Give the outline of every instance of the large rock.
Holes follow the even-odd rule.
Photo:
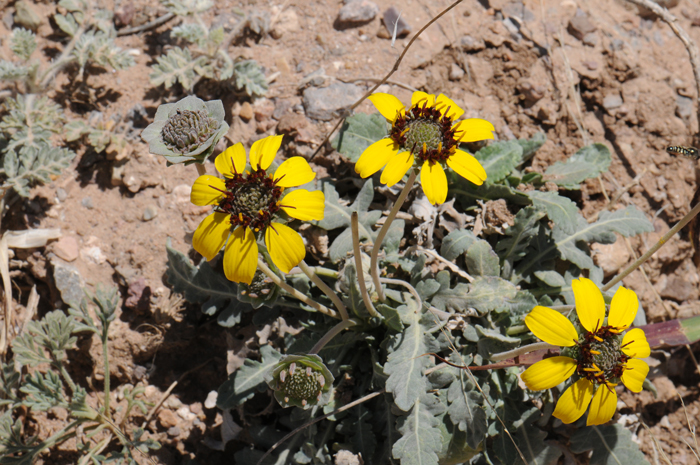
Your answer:
[[[353,84],[349,84],[336,82],[325,88],[308,87],[303,94],[303,103],[307,116],[314,119],[325,121],[329,121],[342,115],[344,110],[356,102],[365,93],[361,88]]]
[[[61,300],[67,304],[72,302],[77,304],[81,301],[84,295],[83,288],[83,280],[78,270],[73,266],[65,264],[59,260],[52,260],[54,282],[61,296]]]
[[[369,0],[350,0],[341,8],[335,23],[335,27],[338,29],[342,29],[361,26],[370,22],[375,18],[379,11],[378,6],[373,2]]]

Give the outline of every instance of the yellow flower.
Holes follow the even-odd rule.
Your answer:
[[[191,202],[198,206],[215,205],[215,211],[202,221],[193,236],[193,247],[208,260],[214,258],[226,243],[223,264],[225,276],[232,281],[250,284],[257,268],[258,253],[257,236],[264,236],[265,244],[273,262],[282,271],[287,273],[305,257],[305,248],[301,236],[291,228],[282,223],[273,221],[281,210],[289,216],[303,221],[324,219],[324,194],[320,191],[295,190],[283,196],[284,189],[302,185],[314,179],[315,175],[307,161],[300,157],[292,157],[283,162],[272,176],[265,172],[271,165],[282,142],[282,136],[269,136],[254,143],[250,151],[251,172],[246,171],[246,153],[241,143],[233,145],[217,156],[215,166],[224,179],[209,175],[200,176],[194,183],[191,194]]]
[[[391,186],[401,180],[411,167],[420,168],[421,184],[426,197],[433,205],[443,203],[447,195],[447,181],[444,169],[445,164],[463,177],[477,185],[481,185],[486,179],[486,172],[477,160],[470,154],[459,149],[460,142],[471,142],[493,138],[494,126],[486,120],[474,118],[455,122],[465,112],[450,99],[441,93],[436,99],[434,95],[418,91],[412,94],[411,106],[408,110],[395,96],[383,93],[375,93],[368,98],[377,109],[392,125],[388,138],[381,139],[368,147],[356,163],[355,170],[361,177],[366,178],[384,168],[381,178],[382,183]]]
[[[639,307],[638,298],[633,291],[620,287],[613,297],[606,322],[605,315],[605,305],[602,293],[590,279],[580,278],[572,282],[576,310],[583,332],[578,333],[572,323],[562,314],[549,308],[538,306],[525,318],[526,325],[539,338],[548,343],[564,347],[562,355],[544,359],[534,364],[522,373],[521,378],[530,390],[542,390],[554,387],[576,374],[579,379],[572,384],[559,399],[553,415],[568,424],[578,420],[591,405],[586,425],[599,425],[608,422],[614,414],[617,403],[617,395],[614,388],[620,381],[633,392],[640,392],[649,370],[648,364],[639,359],[650,356],[650,348],[643,330],[637,327],[620,336],[632,323]]]

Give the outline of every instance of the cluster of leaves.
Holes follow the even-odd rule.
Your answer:
[[[3,117],[0,121],[0,153],[5,189],[11,188],[24,197],[29,196],[29,187],[36,182],[49,182],[52,176],[58,176],[75,155],[72,151],[53,145],[54,135],[63,132],[64,118],[60,107],[41,94],[46,91],[56,73],[71,64],[78,64],[80,80],[88,64],[124,70],[134,64],[134,57],[114,44],[116,33],[112,21],[112,13],[105,9],[93,10],[88,0],[61,0],[58,5],[65,14],[57,13],[54,17],[56,24],[70,39],[63,52],[51,65],[41,70],[39,59],[31,59],[37,48],[36,37],[33,32],[20,28],[14,29],[9,42],[15,60],[0,60],[0,82],[15,82],[17,95],[6,99],[2,108]],[[92,137],[97,129],[90,131],[90,138],[95,140],[96,147],[103,147],[115,141],[104,142],[105,137]],[[79,129],[71,126],[71,134]]]
[[[73,380],[68,371],[69,361],[68,351],[75,348],[79,333],[93,333],[99,336],[104,347],[105,387],[109,387],[109,367],[106,347],[110,323],[114,320],[119,299],[116,290],[104,291],[99,288],[94,296],[88,296],[95,307],[96,322],[90,314],[88,300],[83,298],[81,303],[72,303],[68,314],[60,310],[51,311],[42,320],[29,322],[24,332],[13,341],[14,358],[5,363],[0,361],[0,462],[30,465],[44,451],[73,437],[80,431],[88,434],[78,434],[78,450],[94,463],[113,463],[136,464],[132,451],[137,450],[141,453],[157,449],[161,446],[151,439],[142,438],[144,431],[136,428],[128,434],[112,420],[108,402],[102,402],[102,408],[93,408],[95,395]],[[64,409],[71,419],[64,427],[50,437],[40,440],[36,437],[27,439],[23,431],[24,418],[26,408],[35,413],[56,409]],[[127,419],[134,407],[146,415],[146,404],[139,398],[143,393],[143,387],[124,388],[123,393],[127,403],[123,418]],[[121,446],[120,450],[102,456],[101,451],[113,438],[117,438]],[[23,366],[32,369],[24,375]]]
[[[466,229],[456,229],[444,237],[437,253],[472,277],[469,282],[446,270],[433,273],[422,253],[399,247],[404,236],[404,221],[394,221],[383,244],[380,264],[388,273],[412,285],[419,297],[419,301],[409,292],[386,288],[386,301],[375,306],[382,317],[372,317],[362,301],[351,248],[350,214],[358,212],[360,240],[375,243],[381,211],[371,209],[375,191],[369,178],[351,203],[341,198],[332,182],[318,181],[326,200],[325,218],[314,225],[329,232],[331,240],[328,256],[331,265],[320,276],[332,280],[351,316],[364,323],[337,336],[318,353],[337,381],[331,401],[308,410],[278,410],[275,422],[247,418],[252,446],[236,453],[237,464],[257,463],[267,448],[292,429],[361,397],[380,391],[380,396],[308,427],[270,454],[264,463],[282,463],[291,457],[293,463],[333,463],[332,454],[338,445],[362,455],[365,463],[437,464],[468,463],[478,464],[555,463],[566,446],[573,454],[595,449],[594,463],[646,463],[627,430],[619,426],[582,427],[572,434],[552,427],[550,407],[545,415],[529,400],[536,397],[553,408],[553,393],[527,393],[518,385],[517,368],[468,372],[436,362],[424,354],[435,353],[457,365],[484,366],[493,355],[535,340],[523,325],[523,318],[534,306],[573,304],[572,280],[584,274],[600,285],[604,274],[591,258],[590,243],[614,243],[617,234],[627,237],[652,230],[652,224],[633,206],[601,213],[595,221],[588,222],[567,194],[588,179],[595,178],[608,169],[612,155],[602,143],[584,147],[566,161],[552,165],[544,174],[526,171],[523,166],[546,141],[540,133],[531,139],[496,142],[474,153],[489,174],[486,183],[478,188],[458,176],[449,176],[450,190],[468,213],[479,214],[487,201],[503,199],[514,214],[512,226],[498,230],[484,229],[479,236]],[[243,412],[240,406],[267,391],[265,379],[284,354],[305,354],[334,324],[320,314],[310,312],[301,317],[305,330],[295,336],[286,334],[283,348],[260,347],[260,361],[248,360],[219,388],[218,407]],[[192,302],[202,303],[206,313],[223,315],[220,320],[237,323],[242,312],[254,307],[240,302],[240,286],[226,282],[216,270],[217,262],[194,265],[183,255],[169,248],[169,281]],[[361,115],[350,117],[333,146],[353,162],[371,142],[386,135],[386,123],[381,116]],[[278,298],[260,303],[252,322],[265,322],[283,306],[293,306],[281,290]],[[327,306],[333,305],[302,273],[286,276],[291,285]],[[543,440],[548,436],[562,438],[562,445]],[[595,438],[603,438],[609,447],[601,448]]]
[[[164,4],[170,13],[190,20],[194,18],[194,22],[186,22],[172,29],[171,36],[184,42],[188,47],[173,46],[165,55],[156,58],[157,63],[153,65],[153,71],[149,77],[152,85],[164,85],[166,89],[179,82],[186,91],[191,91],[202,78],[232,84],[236,89],[250,96],[262,96],[268,91],[267,80],[259,65],[253,60],[234,60],[229,56],[227,49],[233,37],[238,31],[239,27],[227,36],[222,27],[209,28],[199,16],[214,4],[207,0],[188,1],[184,0],[165,0]],[[247,23],[243,19],[240,24]]]

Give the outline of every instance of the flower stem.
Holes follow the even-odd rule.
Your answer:
[[[532,352],[539,350],[553,348],[558,348],[558,347],[545,342],[539,342],[517,348],[510,351],[503,352],[496,354],[492,355],[490,358],[491,361],[500,361],[513,358]]]
[[[411,170],[409,177],[406,183],[378,234],[372,250],[370,266],[370,270],[374,284],[377,290],[379,301],[384,302],[386,299],[379,280],[378,259],[378,254],[381,248],[382,243],[392,223],[399,211],[413,186],[417,175],[417,171]]]
[[[271,270],[263,260],[259,258],[258,261],[258,268],[266,275],[277,285],[294,297],[310,306],[319,312],[337,319],[341,319],[340,315],[334,310],[330,309],[315,301],[299,291],[290,286]]]
[[[339,297],[324,281],[320,279],[308,265],[307,265],[303,259],[299,264],[299,266],[306,275],[317,287],[323,291],[336,307],[340,314],[343,320],[348,320],[348,314],[345,306]]]
[[[109,358],[108,347],[107,340],[108,342],[107,328],[104,328],[102,338],[104,365],[104,415],[109,419],[111,418],[110,405],[110,395],[111,391],[110,380],[110,375]]]
[[[206,169],[204,165],[199,163],[194,163],[198,173],[198,176],[201,176],[206,174]]]
[[[651,248],[643,255],[607,284],[601,289],[604,292],[610,289],[628,275],[639,267],[645,262],[659,249],[680,230],[690,222],[700,211],[700,202],[672,228]]]
[[[367,291],[360,249],[359,236],[359,227],[358,212],[352,212],[351,217],[351,226],[353,250],[356,270],[356,275],[362,298],[366,308],[372,317],[382,318],[381,317],[374,307],[370,297]]]
[[[416,301],[419,310],[422,311],[423,306],[423,302],[420,296],[414,287],[409,283],[405,281],[397,279],[384,278],[380,278],[380,282],[382,283],[398,285],[405,287],[408,291],[413,297]]]
[[[309,355],[316,354],[322,350],[329,341],[345,329],[361,324],[358,320],[354,319],[347,319],[342,321],[337,324],[332,328],[316,343],[308,353]]]

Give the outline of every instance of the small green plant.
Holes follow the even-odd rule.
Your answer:
[[[14,358],[5,363],[0,362],[0,462],[30,465],[45,450],[73,438],[78,439],[78,450],[93,463],[120,463],[135,464],[134,453],[147,454],[149,450],[156,450],[161,446],[152,439],[144,438],[144,432],[140,427],[127,432],[125,426],[134,408],[146,415],[147,407],[141,398],[143,387],[125,388],[122,392],[127,402],[126,408],[119,412],[119,418],[112,417],[116,413],[110,405],[111,388],[107,342],[111,323],[115,317],[119,299],[115,288],[105,291],[98,287],[96,294],[82,299],[80,304],[72,303],[68,315],[60,310],[52,311],[39,321],[31,321],[24,332],[13,341]],[[88,391],[69,374],[69,350],[73,349],[80,333],[97,333],[102,344],[104,371],[104,392],[100,399],[97,393]],[[68,412],[70,419],[64,427],[49,437],[25,437],[22,419],[18,418],[19,408],[27,408],[31,413],[45,412],[52,409],[62,409]],[[97,321],[91,315],[90,306],[93,306]],[[103,455],[107,447],[115,450]]]
[[[267,92],[268,86],[267,81],[259,65],[253,60],[233,60],[226,50],[237,32],[238,28],[227,37],[222,27],[212,28],[206,25],[200,16],[214,4],[206,0],[167,0],[162,2],[169,12],[190,21],[172,29],[171,36],[180,39],[189,46],[184,48],[176,46],[171,48],[165,55],[157,58],[157,63],[153,65],[153,71],[149,77],[152,85],[164,85],[166,89],[179,82],[186,91],[191,92],[196,84],[204,78],[216,81],[230,81],[235,89],[243,92],[249,96],[262,96]],[[248,22],[244,19],[241,24]]]

